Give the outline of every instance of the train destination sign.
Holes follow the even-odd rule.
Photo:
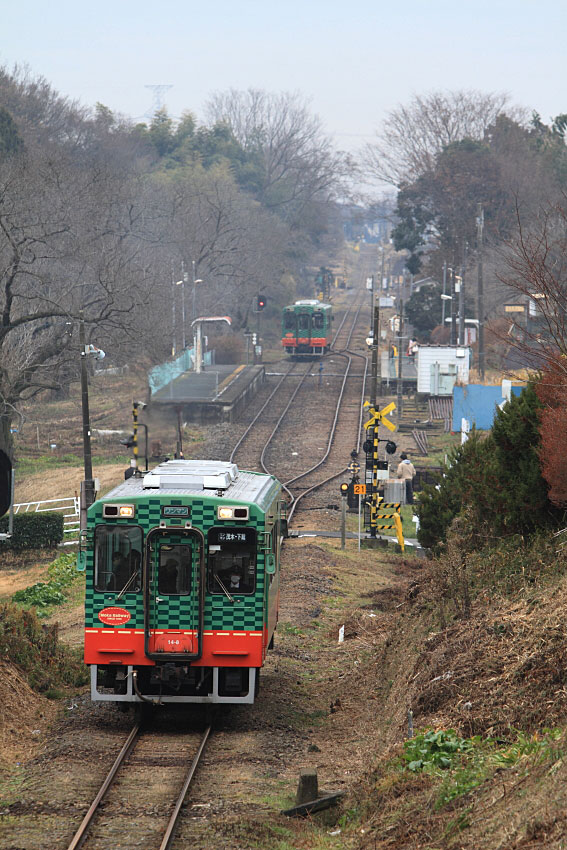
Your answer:
[[[161,510],[161,515],[164,517],[189,517],[191,514],[190,507],[188,506],[162,505]]]

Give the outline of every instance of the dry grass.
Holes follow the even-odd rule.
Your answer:
[[[72,497],[80,492],[80,483],[84,477],[84,469],[80,466],[65,466],[57,469],[31,474],[16,484],[15,493],[15,503],[22,503],[32,501]],[[100,480],[101,494],[120,483],[124,478],[125,463],[96,465],[93,470],[93,475]]]

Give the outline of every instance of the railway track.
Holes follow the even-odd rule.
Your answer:
[[[211,725],[207,726],[202,734],[193,733],[150,732],[141,721],[134,726],[107,775],[67,850],[96,850],[127,845],[125,835],[132,846],[142,846],[148,850],[171,850],[183,804],[211,733]]]
[[[231,462],[238,462],[244,468],[267,472],[271,472],[266,465],[266,454],[271,443],[279,431],[284,420],[300,392],[307,386],[312,386],[317,379],[316,374],[312,374],[313,360],[307,364],[295,360],[290,366],[286,361],[286,371],[280,378],[273,389],[233,448],[230,457]],[[336,331],[332,341],[333,348],[336,346],[352,309],[349,305]],[[314,381],[307,382],[311,376]]]
[[[284,482],[289,499],[289,517],[293,515],[303,499],[343,472],[351,450],[359,447],[363,400],[368,362],[366,356],[348,350],[356,331],[361,338],[366,336],[366,319],[363,313],[364,299],[360,289],[355,303],[346,310],[333,339],[332,350],[322,361],[324,365],[322,374],[312,370],[312,365],[293,364],[280,379],[234,447],[230,458],[241,465],[271,473]],[[342,437],[335,446],[337,432]]]

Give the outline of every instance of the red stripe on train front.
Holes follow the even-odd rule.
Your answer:
[[[232,666],[255,667],[262,666],[264,636],[262,631],[221,631],[209,630],[203,632],[203,652],[200,660],[191,662],[192,666],[206,666],[211,667]],[[84,659],[86,664],[100,664],[148,665],[152,666],[156,663],[145,656],[144,649],[144,631],[139,629],[86,628],[85,633],[85,644]],[[156,651],[174,652],[178,646],[180,651],[195,651],[191,648],[196,645],[196,632],[192,630],[155,629],[151,631],[151,642],[156,647]]]

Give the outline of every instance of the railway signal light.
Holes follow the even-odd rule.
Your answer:
[[[258,295],[257,298],[257,312],[263,311],[266,305],[267,300],[265,296],[263,295]]]
[[[349,488],[349,484],[347,483],[341,483],[340,486],[341,496],[346,497]]]

